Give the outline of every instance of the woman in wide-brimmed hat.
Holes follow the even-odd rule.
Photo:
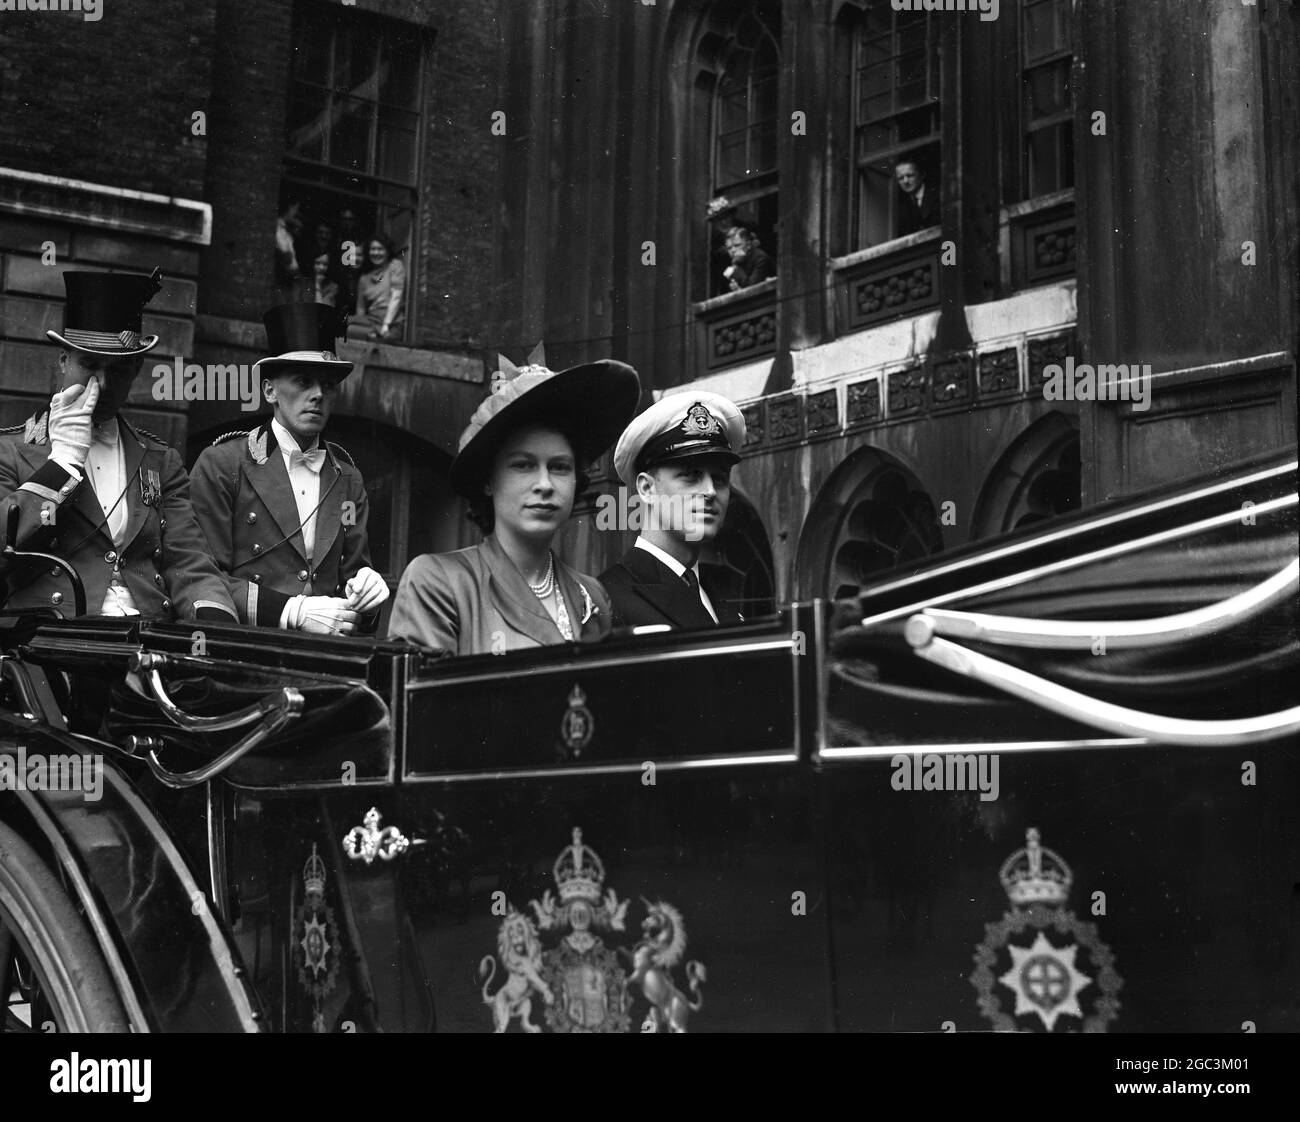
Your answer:
[[[470,501],[470,516],[487,534],[480,545],[445,554],[425,554],[414,559],[404,572],[395,599],[388,635],[460,655],[492,653],[571,641],[594,641],[610,630],[609,598],[597,580],[561,562],[551,550],[552,540],[571,515],[574,500],[587,486],[583,468],[609,447],[632,416],[640,394],[636,371],[622,363],[605,359],[556,372],[536,364],[517,369],[504,359],[490,396],[479,406],[461,437],[449,475],[453,487]]]

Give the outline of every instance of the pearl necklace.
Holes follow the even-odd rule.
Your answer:
[[[528,582],[531,591],[543,602],[556,592],[556,612],[555,623],[563,638],[568,641],[573,641],[575,636],[564,598],[559,592],[555,576],[554,555],[549,553],[547,573],[539,584]]]
[[[554,588],[554,554],[548,552],[548,567],[545,575],[539,583],[535,584],[530,581],[529,586],[531,590],[538,598],[543,600],[550,596]]]

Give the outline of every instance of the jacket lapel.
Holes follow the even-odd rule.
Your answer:
[[[677,627],[692,627],[711,626],[714,622],[699,599],[684,582],[657,558],[645,550],[633,548],[623,562],[637,578],[631,589]]]
[[[569,614],[576,642],[581,641],[586,637],[599,634],[599,624],[596,620],[597,606],[578,578],[575,570],[557,559],[556,564],[556,574]]]
[[[250,458],[253,462],[247,474],[252,485],[265,507],[271,514],[290,546],[306,561],[298,511],[282,455],[268,423],[250,435]],[[261,463],[251,450],[254,446],[265,451],[265,458]]]
[[[557,627],[517,569],[493,536],[489,535],[479,548],[488,570],[487,583],[494,607],[511,627],[542,645],[555,644],[564,641]]]

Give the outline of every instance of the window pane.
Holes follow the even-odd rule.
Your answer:
[[[324,160],[324,137],[328,118],[327,91],[295,84],[291,92],[287,124],[288,153],[292,155],[319,162]]]
[[[414,36],[399,38],[390,35],[386,38],[380,67],[377,94],[378,100],[396,107],[411,110],[418,110],[419,76],[419,42]]]
[[[1022,23],[1025,61],[1031,62],[1046,55],[1068,49],[1069,45],[1068,24],[1068,12],[1064,5],[1064,0],[1042,0],[1042,2],[1025,4]]]
[[[1028,152],[1029,197],[1033,197],[1073,186],[1072,127],[1068,123],[1038,130],[1029,135]]]
[[[349,27],[345,33],[339,35],[336,45],[335,70],[335,91],[341,94],[372,98],[376,96],[378,86],[376,68],[378,55],[379,33],[374,27],[359,23]]]
[[[334,166],[369,172],[369,147],[373,108],[372,104],[358,99],[337,98],[334,107],[334,121],[330,139],[330,163]]]
[[[375,174],[381,177],[413,185],[416,177],[416,135],[414,130],[405,127],[400,123],[390,123],[390,111],[381,109],[380,126],[378,136],[377,163]]]
[[[1070,109],[1069,83],[1069,60],[1063,60],[1059,63],[1037,68],[1026,75],[1027,116],[1031,122]]]

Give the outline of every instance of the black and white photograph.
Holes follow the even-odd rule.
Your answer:
[[[172,1034],[581,1033],[879,1034],[887,1056],[985,1055],[998,1034],[1110,1034],[1087,1078],[1102,1100],[1250,1096],[1256,1035],[1300,1033],[1300,678],[1296,361],[1300,345],[1300,4],[1287,0],[0,0],[0,1000],[4,1032],[40,1038],[41,1064],[0,1071],[0,1092],[150,1099]],[[258,1062],[299,1068],[310,1054],[265,1043]],[[1068,1070],[1083,1047],[1060,1042],[1038,1059]],[[159,1034],[131,1047],[62,1034]]]

